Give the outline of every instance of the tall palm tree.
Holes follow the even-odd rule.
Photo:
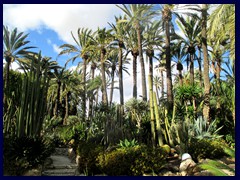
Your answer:
[[[110,97],[110,98],[109,102],[111,106],[112,102],[114,89],[115,78],[115,74],[118,78],[119,76],[119,56],[118,58],[119,53],[116,52],[118,51],[113,51],[109,56],[108,60],[106,60],[106,64],[107,68],[106,72],[110,75],[111,79]],[[128,74],[129,74],[127,70],[127,67],[122,64],[121,67],[122,65],[121,71],[123,71]],[[127,63],[127,61],[124,62]]]
[[[77,32],[77,38],[74,36],[72,32],[71,33],[72,37],[77,45],[77,46],[69,44],[64,44],[59,47],[63,49],[59,54],[60,55],[72,53],[70,54],[74,54],[74,56],[67,60],[66,64],[71,61],[74,62],[76,59],[81,58],[83,61],[83,75],[84,79],[83,80],[85,85],[84,86],[84,92],[82,96],[82,118],[85,122],[86,112],[86,77],[87,61],[89,60],[90,56],[90,55],[87,48],[89,47],[90,43],[90,39],[92,35],[92,30],[91,30],[87,28],[79,28]]]
[[[173,108],[173,93],[172,89],[173,89],[172,83],[171,66],[171,60],[170,43],[170,32],[172,16],[172,11],[173,5],[165,5],[162,10],[162,18],[163,24],[165,31],[165,48],[166,62],[166,66],[167,84],[167,95],[168,105],[167,103],[168,110],[172,110]]]
[[[111,51],[110,44],[114,40],[114,36],[111,34],[112,30],[106,30],[106,28],[101,28],[103,29],[98,28],[98,30],[94,33],[94,37],[90,38],[92,39],[91,45],[89,46],[89,50],[91,50],[93,52],[99,52],[100,54],[100,62],[102,81],[102,100],[103,104],[107,106],[108,105],[107,86],[106,78],[105,73],[106,73],[105,62],[108,56]]]
[[[24,32],[18,32],[17,28],[16,28],[11,31],[9,30],[7,26],[3,26],[3,57],[6,62],[5,69],[6,69],[4,77],[4,82],[5,80],[4,86],[5,90],[4,94],[4,106],[6,106],[6,102],[7,88],[9,85],[9,75],[10,65],[14,62],[16,62],[21,65],[21,58],[25,56],[29,53],[33,53],[32,52],[28,50],[36,47],[30,46],[25,46],[28,45],[30,41],[27,40],[27,38],[29,34],[24,34]]]
[[[178,26],[181,30],[186,38],[186,39],[183,37],[181,37],[181,39],[184,44],[184,49],[188,55],[186,60],[188,65],[190,60],[190,69],[189,67],[190,73],[190,83],[193,84],[194,84],[194,59],[197,59],[195,53],[199,43],[197,39],[201,32],[201,27],[200,22],[196,17],[190,17],[184,18],[181,16],[177,14],[176,14],[178,18],[176,22]]]
[[[207,46],[207,17],[208,19],[207,12],[208,6],[207,4],[203,4],[202,7],[202,36],[201,34],[202,40],[203,57],[204,71],[203,75],[204,77],[204,97],[203,114],[204,118],[210,123],[209,121],[210,121],[209,115],[210,109],[210,87],[209,70],[209,64]]]
[[[115,39],[118,43],[118,64],[119,82],[119,86],[120,100],[120,104],[123,105],[124,105],[124,101],[123,84],[123,74],[122,70],[123,64],[123,49],[125,49],[124,40],[125,35],[126,37],[127,23],[122,22],[122,20],[126,20],[126,16],[122,17],[122,16],[117,17],[115,16],[116,25],[112,24],[110,24],[110,25],[113,30]]]
[[[139,57],[141,66],[142,82],[142,96],[144,101],[147,101],[147,92],[146,85],[145,66],[143,56],[142,44],[142,40],[143,24],[147,22],[156,14],[154,10],[153,12],[153,5],[143,4],[131,4],[127,6],[128,5],[123,4],[122,6],[116,5],[128,16],[129,20],[129,24],[132,24],[132,26],[135,30],[136,28],[138,44]]]
[[[183,43],[179,42],[175,44],[173,48],[172,54],[173,56],[172,55],[172,60],[178,64],[176,64],[176,68],[178,71],[178,75],[180,86],[184,85],[183,84],[183,77],[182,73],[183,67],[182,62],[185,60],[186,54],[183,50],[183,47],[182,49],[181,44]]]
[[[168,106],[168,110],[172,110],[173,106],[173,97],[172,84],[171,65],[171,61],[170,42],[170,35],[173,34],[174,34],[174,27],[171,21],[172,21],[172,15],[176,15],[184,12],[181,10],[185,10],[185,14],[192,16],[195,14],[193,13],[189,13],[187,10],[199,11],[199,7],[196,5],[185,5],[181,7],[180,7],[179,3],[178,5],[170,4],[164,4],[166,5],[162,6],[161,13],[162,11],[162,18],[163,26],[165,30],[165,48],[166,60],[167,88],[167,94]]]
[[[137,58],[139,55],[139,53],[137,41],[136,35],[137,37],[136,31],[130,31],[130,28],[128,32],[127,30],[127,34],[126,39],[125,39],[128,52],[127,52],[125,56],[126,58],[128,54],[130,51],[133,58],[132,62],[132,66],[133,72],[132,70],[133,82],[133,98],[137,98]]]

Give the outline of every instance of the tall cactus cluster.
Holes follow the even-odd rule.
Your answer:
[[[49,84],[48,71],[48,67],[46,63],[42,67],[41,54],[40,52],[36,57],[36,61],[32,60],[30,71],[26,73],[22,83],[22,87],[20,99],[20,104],[18,107],[10,106],[10,108],[16,108],[16,112],[15,135],[19,137],[27,136],[32,137],[40,136],[41,131],[44,118],[46,114],[46,104],[47,93]],[[12,119],[6,119],[5,122],[6,123],[5,127],[8,126]]]

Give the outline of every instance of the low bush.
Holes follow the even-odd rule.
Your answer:
[[[189,146],[188,153],[192,155],[193,160],[198,162],[201,159],[209,158],[210,159],[215,159],[220,158],[226,155],[226,154],[224,151],[223,147],[226,147],[227,145],[224,141],[220,139],[216,140],[206,139],[192,139]]]
[[[35,167],[40,164],[42,164],[47,157],[54,151],[54,147],[52,141],[46,140],[40,137],[34,137],[36,138],[30,137],[4,137],[4,149],[3,147],[4,155],[4,174],[13,175],[21,175],[27,170]]]
[[[96,164],[96,160],[99,154],[99,153],[104,151],[104,147],[100,145],[94,144],[96,143],[80,141],[77,148],[77,155],[79,155],[78,165],[79,171],[79,172],[84,173],[88,172],[87,173],[88,175],[92,175],[100,173],[99,169]]]
[[[140,145],[142,146],[137,146],[126,148],[119,148],[110,152],[104,152],[100,154],[99,155],[97,159],[99,169],[104,173],[108,175],[116,176],[117,175],[126,175],[135,176],[142,175],[145,173],[159,172],[164,166],[166,163],[166,153],[163,149],[159,147],[154,149],[145,145]]]

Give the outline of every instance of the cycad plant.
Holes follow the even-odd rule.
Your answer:
[[[217,176],[229,176],[229,173],[231,173],[235,175],[235,169],[233,168],[231,168],[227,165],[215,160],[210,160],[204,163],[199,164],[199,167],[202,169],[208,170],[210,172],[214,175]],[[224,152],[230,156],[230,157],[235,158],[235,150],[228,147],[224,147]],[[228,173],[225,172],[227,171],[223,171],[226,170],[230,172]]]

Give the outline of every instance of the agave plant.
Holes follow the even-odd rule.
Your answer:
[[[133,147],[138,145],[138,142],[134,139],[129,141],[128,139],[123,140],[125,141],[120,140],[119,146],[122,148],[126,148]]]
[[[218,133],[223,126],[219,127],[221,128],[216,129],[216,120],[212,121],[208,126],[208,121],[201,116],[199,116],[193,123],[190,127],[192,127],[188,130],[190,130],[189,134],[191,134],[193,138],[194,137],[198,139],[208,138],[209,139],[218,139],[222,137],[222,135],[218,135]]]

